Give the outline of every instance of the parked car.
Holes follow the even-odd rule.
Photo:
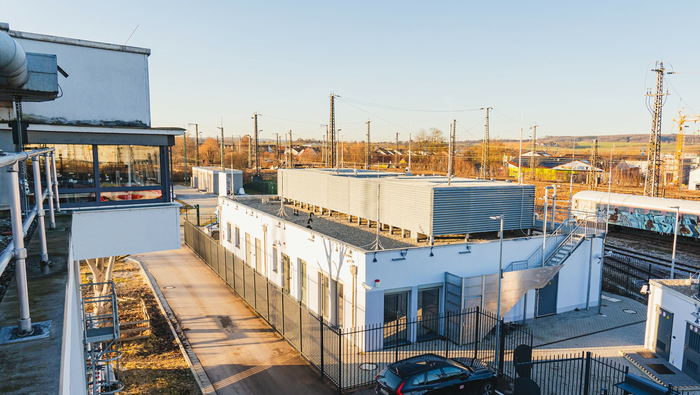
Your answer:
[[[442,394],[494,395],[497,384],[497,377],[495,372],[476,359],[446,358],[433,354],[426,354],[398,361],[384,368],[375,378],[376,382],[375,393],[381,395]]]
[[[213,239],[218,240],[219,238],[219,226],[218,222],[214,222],[204,227],[205,232],[210,235]]]

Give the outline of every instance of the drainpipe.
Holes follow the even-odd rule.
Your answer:
[[[353,300],[352,305],[353,303],[352,314],[352,327],[354,328],[356,325],[356,321],[357,299],[357,271],[358,267],[355,265],[350,265],[350,271],[353,277],[352,280],[353,281],[352,288],[353,294],[352,296]]]
[[[589,240],[590,244],[591,242],[590,248],[588,277],[587,286],[586,308],[587,311],[589,309],[590,297],[591,276],[592,276],[593,254],[593,245],[594,239],[592,236]],[[602,277],[601,280],[602,282]]]
[[[556,185],[552,185],[553,189],[552,202],[552,212],[551,219],[552,224],[551,226],[553,232],[555,229],[556,219],[555,212],[557,193],[557,187]]]

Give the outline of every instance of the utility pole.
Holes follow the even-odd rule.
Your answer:
[[[292,142],[292,132],[290,129],[289,134],[288,144],[289,146],[289,151],[288,168],[293,168],[293,161]]]
[[[276,159],[279,164],[279,157],[280,159],[279,150],[279,133],[275,133],[276,137]]]
[[[536,129],[538,125],[534,124],[531,128],[533,131],[532,141],[533,147],[531,152],[530,163],[531,170],[530,174],[530,178],[532,179],[536,179],[536,168],[535,164],[536,152]]]
[[[369,120],[366,122],[367,126],[367,139],[365,153],[365,169],[369,170],[370,166],[371,157],[370,138],[370,125],[371,121]]]
[[[399,134],[397,131],[396,136],[396,142],[395,159],[395,163],[397,170],[399,167],[399,143],[398,138]]]
[[[196,161],[195,161],[197,168],[199,165],[199,139],[198,124],[194,123],[189,123],[188,126],[192,126],[193,125],[195,126],[196,144],[196,148],[195,152],[196,156]]]
[[[456,140],[456,119],[453,119],[452,129],[451,140],[451,148],[450,153],[451,155],[450,164],[449,164],[451,169],[450,173],[451,177],[455,172],[455,166],[456,158],[455,160]]]
[[[410,132],[409,135],[409,154],[408,171],[411,172],[412,172],[411,165],[412,147],[412,136]]]
[[[187,133],[185,130],[184,137],[184,181],[186,184],[188,179],[187,174]]]
[[[482,178],[485,179],[490,176],[489,161],[490,154],[490,150],[489,143],[490,145],[489,128],[489,111],[493,107],[485,107],[480,109],[486,110],[485,111],[484,138],[483,142],[482,153]]]
[[[648,101],[647,106],[652,113],[652,124],[648,152],[647,170],[644,189],[644,196],[649,196],[654,197],[658,195],[660,178],[660,170],[661,162],[660,158],[661,132],[661,126],[663,99],[668,93],[663,94],[663,78],[665,69],[662,62],[656,64],[656,68],[651,70],[657,73],[656,86],[656,93],[647,92],[646,96],[655,98],[653,104]]]
[[[597,183],[596,169],[598,166],[599,161],[598,152],[598,140],[594,139],[592,143],[589,174],[588,180],[589,188],[590,189],[597,187],[598,181]]]
[[[252,150],[251,137],[250,135],[246,135],[248,138],[247,142],[248,160],[248,168],[251,169],[253,165],[252,164]]]
[[[258,179],[260,178],[260,169],[259,152],[258,121],[257,123],[258,114],[256,111],[254,114],[254,126],[255,130],[254,137],[255,141],[254,142],[255,146],[254,147],[254,156],[255,166],[254,177]]]
[[[221,158],[221,171],[225,173],[225,163],[224,138],[224,134],[223,121],[221,118],[221,124],[222,126],[218,128],[221,130],[221,147],[220,145],[221,154],[220,152]]]
[[[329,142],[330,154],[329,162],[331,166],[336,165],[336,137],[335,133],[336,128],[335,121],[335,115],[334,100],[336,96],[335,94],[331,93],[330,98],[330,113],[329,128],[330,138]]]

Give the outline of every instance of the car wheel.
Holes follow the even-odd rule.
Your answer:
[[[495,393],[495,385],[491,382],[485,382],[481,387],[478,393],[480,395],[494,395]]]

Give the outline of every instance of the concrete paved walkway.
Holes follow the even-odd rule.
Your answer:
[[[181,249],[133,256],[145,264],[154,277],[186,334],[191,345],[218,394],[332,394],[337,392],[320,379],[320,374],[314,369],[273,329],[262,319],[250,310],[242,300],[187,247],[183,245]]]

